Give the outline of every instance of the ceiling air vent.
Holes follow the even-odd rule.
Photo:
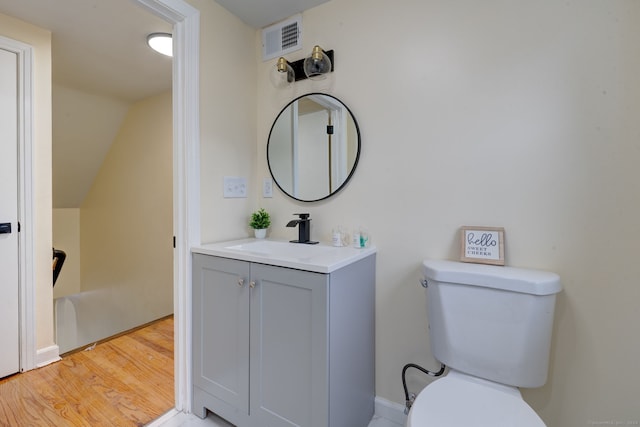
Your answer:
[[[301,31],[301,27],[302,15],[297,15],[291,18],[263,29],[262,32],[262,37],[263,59],[264,61],[298,50],[302,48]]]

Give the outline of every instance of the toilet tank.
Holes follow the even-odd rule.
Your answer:
[[[431,349],[436,359],[453,369],[472,375],[500,383],[518,387],[540,387],[546,382],[556,294],[562,290],[558,275],[549,272],[516,268],[474,264],[440,260],[425,260],[423,264],[427,287],[427,304]]]

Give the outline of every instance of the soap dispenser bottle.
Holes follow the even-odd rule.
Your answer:
[[[361,248],[361,233],[359,228],[355,228],[352,235],[352,246],[355,248]]]

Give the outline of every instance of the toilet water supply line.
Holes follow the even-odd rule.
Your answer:
[[[405,365],[402,371],[402,379],[405,396],[405,408],[404,412],[406,416],[407,415],[417,395],[414,393],[409,394],[407,387],[406,380],[406,372],[408,368],[415,368],[428,375],[434,377],[440,376],[444,373],[446,366],[441,363],[440,371],[434,372],[430,371],[418,365],[411,363]]]
[[[408,368],[413,368],[417,369],[426,374],[433,377],[438,377],[444,374],[446,366],[442,363],[439,371],[435,372],[430,371],[418,365],[411,363],[405,365],[402,371],[402,380],[405,396],[405,408],[404,413],[406,416],[409,412],[416,398],[416,394],[414,393],[409,394],[407,387],[406,380],[406,372]],[[421,279],[420,284],[425,288],[429,287],[426,279]]]

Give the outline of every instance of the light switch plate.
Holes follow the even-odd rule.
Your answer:
[[[270,178],[263,178],[263,197],[266,198],[271,198],[272,196],[273,186],[272,179]]]
[[[245,177],[224,176],[224,198],[247,198],[247,185]]]

